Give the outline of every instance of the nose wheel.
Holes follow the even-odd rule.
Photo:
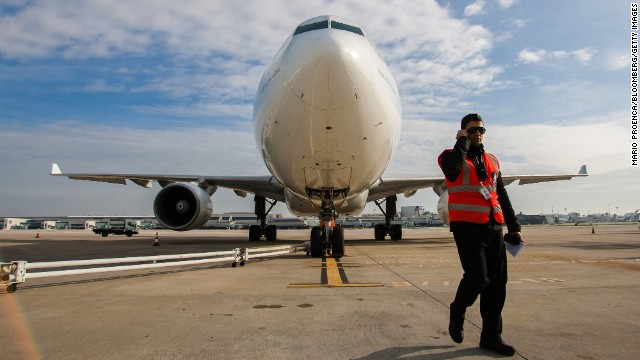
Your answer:
[[[338,258],[344,256],[345,252],[344,229],[341,225],[337,225],[332,228],[330,227],[323,227],[317,226],[312,228],[310,239],[310,256],[315,257],[332,256]]]
[[[348,193],[348,189],[337,190],[330,188],[324,188],[320,190],[307,189],[309,197],[318,197],[322,199],[322,206],[317,217],[320,219],[320,226],[312,227],[310,238],[310,256],[315,257],[332,256],[337,258],[344,256],[345,252],[344,235],[344,230],[342,226],[335,224],[336,212],[334,206],[333,199],[339,197],[346,197]]]

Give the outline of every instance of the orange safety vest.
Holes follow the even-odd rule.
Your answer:
[[[448,202],[449,218],[450,222],[468,222],[482,224],[489,222],[491,212],[496,223],[504,224],[504,216],[498,200],[498,196],[496,191],[497,185],[496,183],[500,168],[498,160],[494,155],[484,152],[482,158],[489,177],[479,182],[475,167],[470,159],[466,158],[463,164],[461,172],[456,179],[452,182],[446,179],[446,183],[449,195]],[[486,188],[491,195],[491,199],[486,199],[480,191],[482,187]]]

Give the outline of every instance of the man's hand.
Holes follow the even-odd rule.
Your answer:
[[[456,135],[456,140],[460,138],[461,137],[467,137],[467,133],[465,129],[461,129],[460,131],[459,129]]]
[[[519,232],[510,232],[504,237],[505,242],[508,242],[514,245],[518,245],[522,242],[525,242],[522,240],[521,233]]]

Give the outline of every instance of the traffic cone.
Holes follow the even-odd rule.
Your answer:
[[[35,238],[40,238],[40,230],[39,228]]]
[[[592,234],[595,234],[595,230],[593,226],[592,227]]]
[[[155,238],[153,246],[159,246],[158,232],[156,232]]]

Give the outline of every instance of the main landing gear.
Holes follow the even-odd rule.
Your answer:
[[[387,234],[393,240],[402,240],[402,224],[391,224],[391,220],[394,218],[397,211],[396,203],[397,201],[397,195],[393,195],[388,197],[383,201],[375,201],[375,203],[385,216],[385,224],[376,224],[374,229],[375,239],[378,240],[384,240]],[[385,203],[386,211],[381,206],[382,203]]]
[[[344,228],[340,225],[335,225],[335,212],[332,205],[332,201],[323,201],[323,206],[319,213],[320,225],[312,228],[310,238],[310,255],[313,257],[322,257],[328,255],[338,258],[344,256],[345,251],[344,232]]]
[[[260,225],[251,225],[249,231],[249,241],[259,241],[263,235],[267,241],[275,241],[277,237],[277,230],[275,225],[266,225],[266,217],[272,209],[276,203],[276,201],[268,201],[265,197],[256,195],[254,199],[255,203],[255,213],[258,218]],[[267,201],[270,205],[269,210],[266,210],[266,205]]]

